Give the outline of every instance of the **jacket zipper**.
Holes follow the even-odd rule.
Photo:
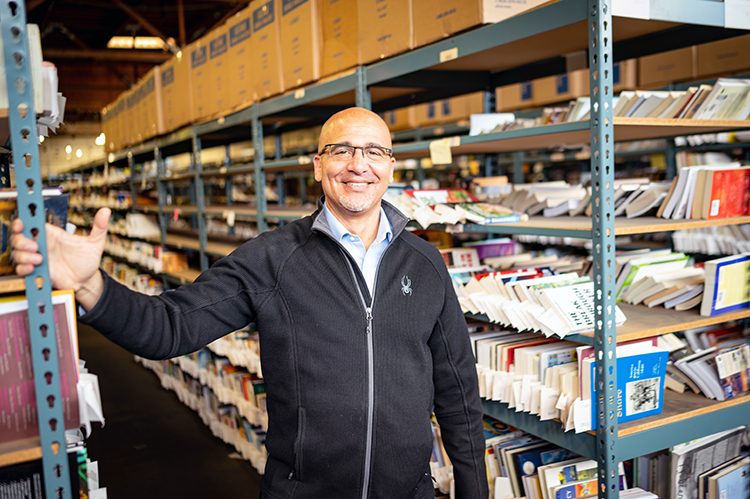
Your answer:
[[[373,320],[372,310],[374,306],[377,284],[377,275],[380,263],[386,253],[390,248],[390,243],[384,251],[377,263],[372,293],[370,306],[368,307],[357,278],[355,270],[346,250],[340,245],[351,273],[361,301],[365,310],[367,323],[366,330],[368,365],[368,393],[367,416],[367,436],[365,454],[365,461],[364,465],[365,469],[361,499],[367,499],[369,490],[369,483],[371,472],[372,446],[374,419],[374,350],[372,324]]]

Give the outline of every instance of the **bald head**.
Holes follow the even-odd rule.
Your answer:
[[[390,132],[386,124],[380,116],[369,110],[358,107],[352,107],[339,112],[330,117],[324,124],[321,130],[319,138],[319,152],[326,144],[335,143],[339,140],[334,138],[346,135],[348,130],[368,128],[373,136],[377,136],[377,141],[372,144],[390,148],[391,144]]]

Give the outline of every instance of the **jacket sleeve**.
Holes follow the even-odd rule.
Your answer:
[[[255,312],[265,299],[273,293],[276,285],[275,266],[265,255],[271,252],[262,244],[253,244],[253,240],[219,261],[192,283],[156,296],[149,296],[130,290],[102,272],[105,282],[104,292],[98,303],[78,320],[97,330],[109,339],[132,353],[151,359],[165,359],[196,351],[214,340],[255,321]]]
[[[445,300],[442,314],[429,342],[433,357],[434,399],[434,411],[439,423],[444,445],[453,466],[456,495],[457,499],[488,499],[489,491],[484,458],[485,446],[483,427],[483,414],[479,394],[475,360],[471,347],[465,320],[449,278],[445,271]]]

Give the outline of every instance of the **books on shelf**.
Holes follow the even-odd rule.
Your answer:
[[[750,251],[750,224],[731,224],[729,225],[683,229],[671,233],[674,250],[689,253],[701,253],[709,255],[731,255]]]
[[[683,253],[677,252],[663,252],[659,251],[638,258],[634,258],[626,262],[624,266],[617,276],[615,287],[615,295],[618,302],[623,300],[631,286],[638,284],[640,280],[656,274],[683,269],[686,265],[688,261],[688,256]]]
[[[750,306],[750,252],[707,261],[704,265],[705,271],[705,285],[700,312],[701,316],[711,316],[743,308]]]
[[[22,296],[13,296],[0,300],[0,313],[3,319],[0,325],[0,337],[3,343],[13,344],[14,348],[5,348],[0,355],[0,373],[0,394],[6,402],[0,406],[0,443],[15,441],[39,436],[38,417],[36,408],[35,389],[28,323],[28,301]],[[80,424],[77,384],[79,376],[79,364],[75,305],[72,291],[53,291],[52,300],[55,325],[58,340],[57,345],[59,376],[53,378],[60,386],[61,401],[66,429],[78,429]]]

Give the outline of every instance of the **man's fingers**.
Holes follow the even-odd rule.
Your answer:
[[[34,271],[35,267],[34,265],[28,264],[17,264],[15,268],[16,274],[23,277],[29,275]]]
[[[18,265],[28,265],[32,266],[38,265],[42,263],[43,259],[41,254],[37,252],[21,251],[15,249],[11,251],[10,257],[12,262]]]
[[[22,234],[13,234],[11,237],[11,248],[16,251],[37,252],[38,250],[38,243],[32,239],[28,238]]]
[[[23,229],[23,223],[20,219],[16,218],[18,219],[13,220],[11,226],[11,231],[16,234],[18,234],[22,233]]]
[[[107,232],[111,210],[108,208],[102,208],[97,211],[95,216],[94,223],[90,232],[90,237],[93,239],[97,239],[105,237]]]

